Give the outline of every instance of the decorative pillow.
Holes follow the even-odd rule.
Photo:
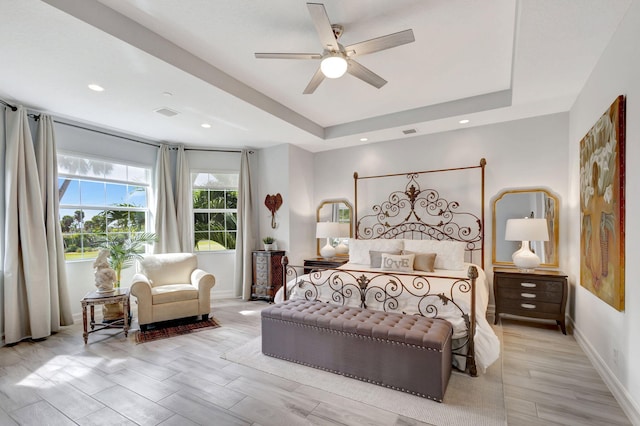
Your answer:
[[[349,238],[349,262],[354,264],[371,265],[371,261],[369,253],[370,250],[385,252],[396,251],[401,251],[403,248],[403,240],[397,239],[376,239],[366,240]]]
[[[382,257],[380,256],[384,253],[396,255],[404,254],[400,250],[384,251],[380,251],[370,250],[369,253],[371,262],[370,266],[373,268],[379,268],[381,267],[381,263]]]
[[[400,255],[395,255],[386,253],[382,253],[381,258],[381,264],[382,270],[388,271],[411,272],[413,271],[413,267],[415,255],[414,254]]]
[[[456,241],[422,240],[412,240],[404,239],[404,249],[415,252],[426,253],[436,253],[435,265],[435,269],[460,270],[464,270],[465,243]]]
[[[426,253],[414,252],[403,250],[402,253],[403,255],[408,254],[413,254],[415,255],[413,267],[414,270],[429,272],[434,272],[434,267],[436,259],[436,253]]]

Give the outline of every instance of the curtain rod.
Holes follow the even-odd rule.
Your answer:
[[[0,103],[11,109],[13,110],[11,111],[15,111],[17,110],[17,106],[10,104],[7,102],[1,99],[0,98]]]
[[[91,128],[54,119],[56,123],[101,134],[120,138],[126,140],[159,148],[164,144],[159,143],[149,142],[131,138],[126,136],[110,133],[106,131]],[[206,148],[189,148],[185,147],[185,151],[205,151],[229,153],[241,153],[241,150]],[[11,104],[1,99],[0,98],[0,103],[16,112],[17,106]],[[35,114],[28,114],[37,120],[38,116]],[[177,150],[176,146],[170,146],[170,149]],[[250,150],[249,153],[253,154],[254,150]]]

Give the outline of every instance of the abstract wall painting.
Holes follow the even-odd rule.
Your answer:
[[[581,246],[580,281],[582,286],[618,311],[624,310],[625,285],[624,270],[625,266],[625,97],[620,95],[598,120],[580,142],[580,192],[581,226],[580,242]]]

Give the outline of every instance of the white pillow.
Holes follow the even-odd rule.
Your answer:
[[[381,254],[381,267],[383,271],[413,272],[414,254],[396,255],[385,253]]]
[[[397,239],[371,239],[367,240],[350,238],[349,241],[349,263],[360,264],[369,266],[371,262],[369,250],[389,252],[387,251],[401,251],[403,248],[403,240]]]
[[[404,239],[404,249],[409,251],[420,252],[436,253],[435,265],[435,269],[460,270],[464,270],[464,260],[466,244],[464,242],[452,241],[426,240],[412,240]]]

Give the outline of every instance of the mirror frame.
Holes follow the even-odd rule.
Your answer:
[[[316,210],[316,223],[320,221],[320,212],[324,206],[331,204],[336,204],[340,203],[345,204],[349,211],[349,238],[353,238],[353,208],[350,202],[346,199],[328,199],[322,201],[319,205]],[[317,252],[317,256],[320,256],[320,251],[321,247],[320,240],[316,238]],[[346,254],[336,254],[336,257],[348,257],[348,253]]]
[[[540,268],[555,268],[559,267],[559,226],[560,224],[559,209],[560,200],[558,195],[547,189],[538,187],[532,188],[506,189],[500,191],[493,200],[492,205],[492,261],[493,265],[505,265],[514,266],[513,261],[498,261],[496,258],[496,204],[508,194],[531,193],[543,192],[548,197],[554,200],[554,226],[553,235],[549,236],[553,239],[555,250],[552,258],[550,262],[540,264]]]

